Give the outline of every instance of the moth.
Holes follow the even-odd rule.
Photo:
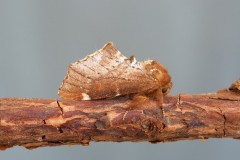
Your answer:
[[[240,79],[238,80],[232,84],[231,85],[229,88],[229,90],[230,90],[236,93],[240,93]]]
[[[170,90],[172,86],[171,78],[166,68],[161,64],[154,60],[149,60],[142,62],[138,62],[134,56],[132,56],[129,58],[125,57],[119,50],[117,50],[112,42],[105,44],[101,49],[88,56],[83,59],[71,64],[68,69],[68,72],[61,85],[58,92],[59,96],[64,99],[79,100],[90,100],[99,99],[114,98],[120,96],[131,95],[133,101],[130,106],[133,107],[144,101],[148,99],[148,97],[153,97],[158,103],[161,108],[163,95],[167,95]]]

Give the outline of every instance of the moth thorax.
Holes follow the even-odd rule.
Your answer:
[[[160,81],[161,82],[164,77],[164,70],[166,70],[163,66],[155,61],[151,60],[147,60],[149,61],[145,61],[145,67],[146,73],[157,81]]]

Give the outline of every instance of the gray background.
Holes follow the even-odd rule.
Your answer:
[[[113,41],[119,50],[128,56],[134,54],[138,60],[151,59],[156,59],[168,68],[173,78],[174,85],[171,94],[212,92],[227,86],[240,77],[240,1],[235,0],[172,0],[144,1],[124,0],[120,1],[100,0],[79,1],[73,0],[0,0],[0,97],[23,97],[58,98],[57,90],[66,73],[69,64],[100,48],[108,41]],[[240,141],[231,139],[211,139],[204,142],[198,140],[156,144],[142,143],[93,143],[88,147],[77,146],[69,147],[65,146],[40,148],[30,151],[20,147],[15,147],[0,153],[0,159],[79,159],[114,159],[118,160],[127,159],[193,159],[197,160],[208,159],[240,159]]]

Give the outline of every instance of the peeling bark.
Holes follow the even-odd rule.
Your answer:
[[[23,146],[29,149],[46,146],[71,145],[77,144],[88,145],[90,141],[111,141],[116,142],[129,141],[133,142],[148,141],[152,143],[182,140],[232,137],[233,138],[240,139],[240,95],[238,90],[229,90],[225,89],[216,93],[193,95],[182,94],[174,96],[170,96],[164,97],[164,104],[163,106],[164,112],[157,105],[156,101],[151,100],[134,109],[129,110],[130,99],[126,97],[122,97],[111,99],[88,101],[61,100],[49,99],[31,99],[9,98],[0,98],[0,145],[2,150],[16,145]]]

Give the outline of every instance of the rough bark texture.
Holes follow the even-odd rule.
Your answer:
[[[28,99],[6,98],[0,98],[0,145],[2,150],[16,145],[23,146],[30,149],[38,147],[63,145],[70,144],[77,144],[88,145],[90,141],[111,141],[115,142],[130,141],[134,142],[143,141],[148,141],[153,143],[189,139],[221,138],[225,137],[240,138],[240,93],[236,86],[227,90],[222,90],[216,93],[209,94],[193,95],[180,94],[180,95],[164,97],[164,112],[158,107],[156,102],[151,100],[134,109],[130,110],[127,106],[132,102],[127,97],[105,100],[83,101],[66,100],[44,99]]]

